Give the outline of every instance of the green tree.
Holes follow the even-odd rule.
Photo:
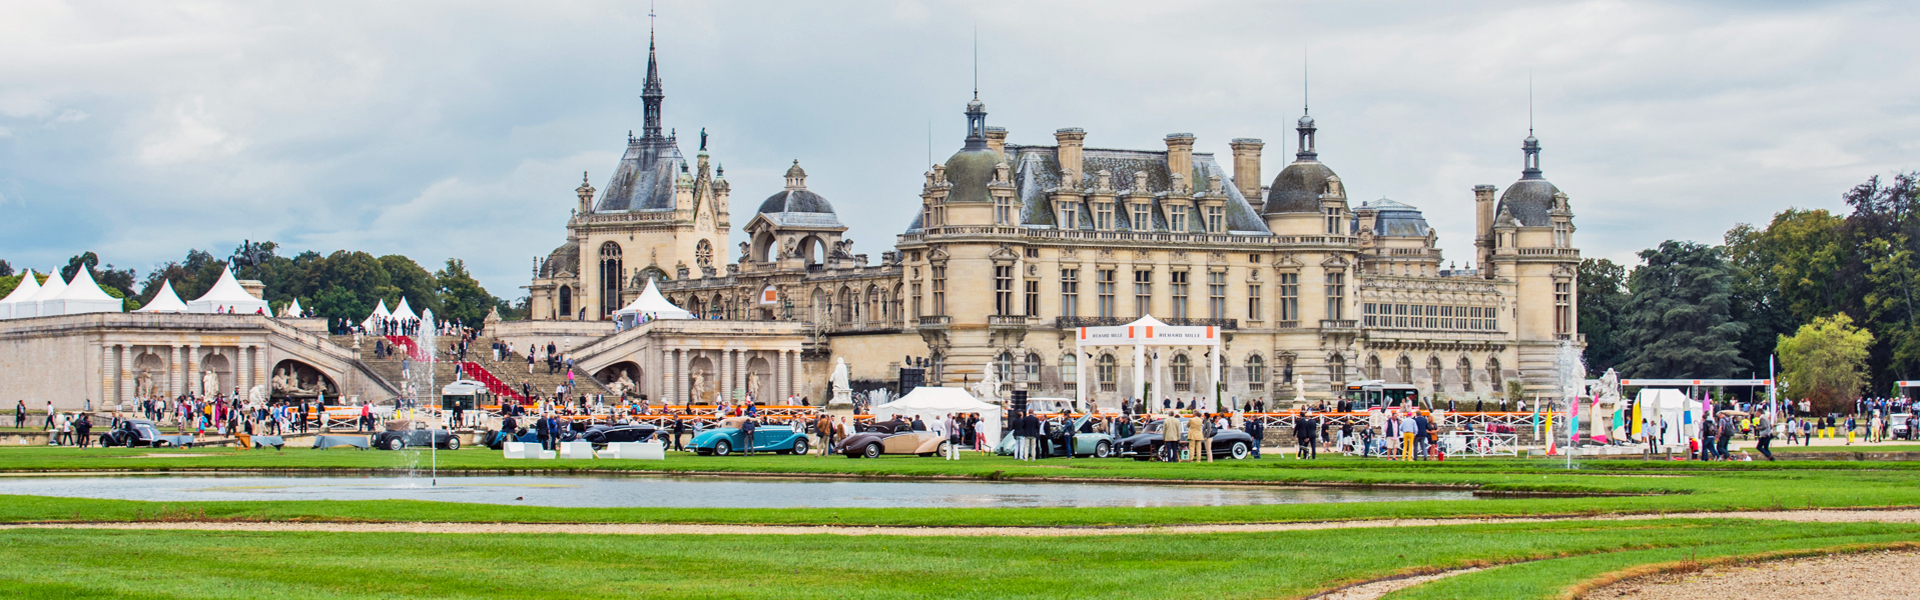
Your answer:
[[[1634,270],[1628,282],[1631,295],[1620,318],[1618,339],[1625,355],[1617,369],[1626,377],[1655,378],[1704,378],[1727,377],[1748,365],[1736,346],[1745,325],[1731,320],[1729,310],[1731,295],[1729,270],[1718,249],[1698,243],[1668,240],[1656,248],[1639,252],[1644,264]]]
[[[390,278],[381,261],[364,252],[339,250],[329,255],[309,271],[308,278],[312,288],[330,291],[334,287],[339,287],[352,295],[356,314],[326,314],[333,317],[348,317],[357,322],[372,312],[375,303],[391,297],[397,300],[400,291],[390,284]],[[390,308],[396,303],[388,302]]]
[[[109,293],[118,299],[133,295],[132,289],[135,283],[135,273],[132,269],[116,270],[109,263],[104,269],[99,268],[100,260],[94,252],[89,251],[71,258],[66,266],[61,269],[62,280],[70,281],[80,268],[86,268],[97,284],[105,290],[118,291],[118,295]]]
[[[1577,276],[1579,307],[1578,321],[1580,332],[1586,338],[1585,361],[1590,372],[1601,372],[1616,365],[1622,356],[1617,337],[1617,318],[1627,302],[1625,268],[1606,259],[1583,259],[1579,266]]]
[[[1740,343],[1741,354],[1752,365],[1763,365],[1774,349],[1779,335],[1792,333],[1797,326],[1817,317],[1834,314],[1855,297],[1849,286],[1837,280],[1844,267],[1856,260],[1854,244],[1844,243],[1845,220],[1826,211],[1790,209],[1777,214],[1764,230],[1741,223],[1726,234],[1724,250],[1733,275],[1731,317],[1747,326]]]
[[[372,312],[372,302],[363,300],[346,288],[336,285],[330,287],[311,298],[308,308],[318,315],[331,320],[346,319],[351,323],[359,323]]]
[[[390,284],[393,289],[383,296],[391,306],[397,305],[402,297],[408,300],[409,305],[417,315],[430,308],[438,318],[444,311],[439,301],[439,286],[432,274],[407,257],[399,255],[388,255],[380,258],[379,262],[389,276]]]
[[[1867,383],[1867,361],[1874,338],[1872,333],[1854,326],[1851,318],[1844,312],[1828,317],[1817,318],[1802,327],[1791,337],[1783,335],[1778,338],[1777,351],[1784,369],[1780,376],[1787,384],[1789,397],[1810,399],[1816,412],[1832,412],[1850,404],[1855,394],[1864,389]]]
[[[449,320],[456,319],[469,326],[479,326],[487,315],[499,302],[491,295],[469,273],[461,260],[449,258],[444,268],[434,274],[439,286],[439,302],[443,310],[435,313],[438,318]]]

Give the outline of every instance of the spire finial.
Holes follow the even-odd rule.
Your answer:
[[[1310,74],[1310,64],[1307,57],[1307,46],[1303,43],[1303,115],[1310,114],[1310,82],[1309,78]]]
[[[978,27],[976,22],[973,34],[973,98],[978,101],[978,67],[979,63],[978,58],[979,54],[978,37]]]
[[[1528,98],[1529,118],[1529,137],[1534,136],[1534,117],[1533,94],[1533,75],[1530,69],[1529,76]]]

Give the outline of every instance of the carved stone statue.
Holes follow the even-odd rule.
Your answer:
[[[853,244],[853,240],[843,240],[834,241],[832,255],[835,258],[851,258],[851,248]]]
[[[205,370],[202,376],[202,391],[206,394],[213,394],[218,392],[220,388],[217,374],[211,370]]]
[[[991,363],[985,366],[983,379],[974,385],[974,395],[984,402],[999,404],[1000,381],[997,376],[997,371]]]
[[[747,242],[742,242],[739,244],[740,252],[740,257],[738,261],[742,263],[749,262],[751,256],[750,251],[750,244]]]
[[[707,385],[707,378],[704,371],[696,371],[692,374],[691,381],[691,392],[696,400],[704,398]]]
[[[831,373],[830,380],[833,387],[832,396],[826,407],[827,413],[839,416],[851,416],[855,409],[852,399],[849,378],[849,371],[844,359],[840,357]]]
[[[622,371],[620,377],[607,387],[617,395],[622,396],[628,395],[636,389],[637,385],[631,378],[628,372]]]
[[[786,259],[795,257],[797,249],[797,242],[795,238],[791,237],[787,237],[783,242],[779,256],[780,259]]]
[[[761,387],[760,376],[762,375],[753,369],[749,369],[746,374],[745,379],[745,390],[749,397],[758,399]]]
[[[142,367],[139,372],[136,379],[136,396],[143,397],[153,397],[154,393],[153,379],[148,368]]]

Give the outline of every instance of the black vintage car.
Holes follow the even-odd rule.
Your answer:
[[[441,449],[458,450],[461,444],[459,438],[451,432],[443,429],[415,429],[411,430],[380,432],[374,436],[373,446],[380,449],[391,450],[399,450],[409,447],[424,447],[432,445]]]
[[[655,441],[670,442],[671,431],[648,424],[629,424],[625,425],[594,425],[579,435],[579,439],[598,445],[613,443]]]
[[[119,446],[134,447],[163,447],[171,445],[168,437],[163,435],[157,426],[149,420],[139,419],[129,419],[120,421],[119,426],[99,435],[99,444],[104,447]]]
[[[1216,458],[1224,457],[1236,459],[1245,459],[1250,455],[1255,442],[1251,436],[1242,431],[1230,429],[1217,431],[1213,424],[1209,423],[1205,427],[1205,431],[1212,436],[1211,453]],[[1155,443],[1163,439],[1163,427],[1166,420],[1151,422],[1138,434],[1119,440],[1116,445],[1115,456],[1131,457],[1137,460],[1144,461],[1152,459]]]

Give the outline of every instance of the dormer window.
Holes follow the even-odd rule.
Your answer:
[[[1015,211],[1012,196],[995,195],[995,225],[1013,225],[1016,221]]]
[[[1209,206],[1205,208],[1205,223],[1207,232],[1217,234],[1225,232],[1224,217],[1224,206]]]
[[[1094,225],[1096,229],[1104,231],[1111,231],[1114,227],[1114,204],[1111,202],[1094,202]]]
[[[1132,203],[1132,229],[1135,231],[1152,231],[1151,212],[1151,204],[1143,202]]]
[[[1570,247],[1570,224],[1565,222],[1556,222],[1554,225],[1554,246],[1557,248],[1565,248]]]
[[[1168,214],[1169,228],[1174,232],[1184,233],[1189,230],[1187,221],[1188,217],[1188,207],[1184,206],[1177,205],[1169,207]]]
[[[1341,209],[1337,207],[1327,207],[1323,209],[1325,217],[1326,233],[1329,235],[1339,235],[1343,232],[1340,229],[1341,213]]]
[[[1079,203],[1070,201],[1059,202],[1060,210],[1058,222],[1060,228],[1069,230],[1078,229],[1079,225],[1078,221]]]

